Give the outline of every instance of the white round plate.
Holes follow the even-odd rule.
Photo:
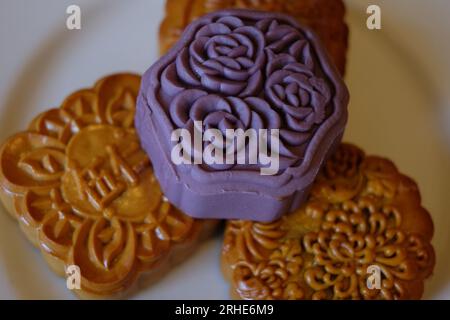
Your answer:
[[[418,183],[422,192],[424,205],[431,211],[435,224],[434,244],[437,254],[437,264],[434,275],[426,284],[425,298],[450,298],[450,258],[448,254],[450,219],[446,209],[450,207],[448,192],[450,188],[449,144],[445,142],[444,131],[450,124],[443,121],[445,110],[439,103],[443,97],[435,77],[438,70],[430,69],[431,64],[422,64],[420,50],[411,51],[401,34],[410,34],[423,40],[427,34],[414,33],[394,18],[404,14],[401,10],[421,0],[407,1],[401,0],[394,6],[383,3],[383,30],[369,31],[366,27],[364,1],[348,1],[349,13],[347,19],[351,29],[351,45],[346,79],[351,93],[350,117],[345,140],[356,143],[369,153],[385,156],[395,161],[401,171],[413,177]],[[121,71],[142,72],[157,59],[158,28],[164,12],[164,0],[135,0],[131,1],[109,0],[77,0],[82,10],[82,30],[70,31],[65,27],[66,9],[73,2],[67,0],[49,1],[3,0],[0,4],[0,134],[1,142],[11,134],[24,128],[36,114],[61,103],[65,96],[80,88],[92,86],[95,81],[105,75]],[[0,205],[0,299],[70,299],[75,297],[66,287],[65,281],[51,272],[38,251],[25,238],[17,225]],[[143,289],[131,298],[146,299],[229,299],[228,286],[221,276],[219,259],[222,238],[218,236],[202,244],[189,260],[175,268],[155,285]],[[442,2],[433,13],[442,14]]]

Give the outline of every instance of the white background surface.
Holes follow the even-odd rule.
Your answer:
[[[361,145],[368,153],[386,156],[395,161],[399,168],[417,181],[422,191],[424,205],[431,211],[435,224],[434,244],[437,252],[437,263],[434,276],[426,284],[425,299],[450,299],[450,293],[450,127],[450,18],[450,0],[349,0],[347,20],[352,31],[346,79],[351,93],[350,117],[345,140]],[[0,0],[0,140],[24,128],[37,112],[60,105],[65,96],[82,87],[89,87],[99,78],[107,74],[122,71],[142,72],[157,59],[157,34],[164,7],[164,0],[134,0],[130,1],[110,0]],[[74,298],[65,288],[65,282],[50,271],[38,252],[24,238],[15,223],[0,206],[0,298]],[[155,285],[142,290],[133,298],[166,299],[202,298],[207,299],[228,298],[228,286],[220,275],[219,260],[221,238],[217,237],[202,245],[194,256]],[[368,31],[365,26],[367,4],[381,5],[383,27],[381,31]],[[82,10],[82,31],[70,31],[65,28],[66,9],[69,4],[79,4]]]

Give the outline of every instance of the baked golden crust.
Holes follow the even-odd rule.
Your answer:
[[[366,156],[362,150],[349,144],[342,144],[336,153],[327,163],[313,186],[309,199],[300,209],[272,223],[259,223],[247,221],[229,221],[226,228],[222,254],[222,266],[224,274],[231,284],[231,293],[234,298],[249,299],[418,299],[423,295],[424,281],[432,272],[435,262],[434,250],[430,243],[433,235],[433,223],[429,214],[421,205],[420,195],[416,184],[409,178],[399,173],[392,161],[373,156]],[[381,289],[368,289],[367,282],[375,266],[380,271]]]
[[[81,290],[74,291],[83,297],[109,296],[124,293],[134,282],[140,273],[152,274],[154,278],[170,266],[186,257],[200,239],[214,228],[215,222],[195,220],[182,213],[166,201],[153,174],[151,164],[140,144],[134,128],[135,101],[140,85],[140,77],[132,74],[118,74],[100,79],[92,89],[81,90],[69,96],[58,109],[52,109],[37,116],[31,123],[27,131],[21,132],[8,139],[0,149],[0,192],[2,201],[10,214],[17,219],[23,231],[33,244],[38,247],[52,268],[63,277],[68,265],[77,265],[81,272]]]
[[[178,40],[185,27],[191,22],[204,14],[218,10],[232,8],[242,8],[285,13],[291,15],[314,30],[320,37],[333,60],[341,73],[344,74],[346,62],[346,55],[348,43],[348,28],[344,21],[345,11],[344,3],[340,0],[167,0],[166,5],[166,15],[160,26],[159,34],[160,52],[162,54],[166,53],[171,46]]]

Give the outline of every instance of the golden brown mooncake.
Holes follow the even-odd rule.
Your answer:
[[[400,173],[391,161],[378,157],[365,155],[363,151],[353,145],[342,144],[336,153],[327,162],[313,186],[309,200],[298,210],[271,223],[260,223],[238,220],[227,222],[222,253],[222,266],[225,277],[231,283],[231,294],[233,298],[248,299],[420,299],[423,293],[425,279],[431,275],[435,264],[434,250],[430,242],[433,235],[433,223],[429,214],[421,205],[420,193],[414,181]]]
[[[285,13],[294,17],[304,24],[310,27],[318,34],[336,65],[341,73],[344,74],[346,63],[346,55],[348,43],[348,28],[344,20],[345,12],[345,6],[342,0],[167,0],[166,5],[166,15],[160,27],[159,34],[160,53],[163,54],[178,40],[185,27],[191,22],[204,14],[219,10],[231,8],[240,8]]]
[[[21,228],[31,242],[38,247],[53,270],[62,276],[66,276],[66,267],[73,265],[79,266],[81,275],[81,289],[74,291],[82,297],[97,297],[116,296],[128,290],[140,274],[144,273],[146,283],[156,280],[173,265],[190,255],[199,241],[212,232],[216,222],[195,220],[185,215],[166,201],[153,174],[151,164],[140,144],[134,128],[135,101],[140,85],[140,77],[132,74],[117,74],[103,78],[91,89],[80,90],[69,96],[58,109],[51,109],[37,116],[25,131],[18,133],[7,140],[0,148],[0,197],[7,210],[19,223]]]

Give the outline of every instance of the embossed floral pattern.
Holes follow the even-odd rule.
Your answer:
[[[331,159],[325,163],[322,173],[317,178],[312,190],[312,192],[316,198],[324,197],[331,202],[340,202],[351,199],[359,193],[363,187],[364,177],[361,173],[361,164],[364,159],[364,153],[359,148],[339,148],[331,157]],[[375,183],[372,181],[368,181],[369,185]]]
[[[218,92],[228,95],[233,95],[242,97],[256,95],[262,81],[262,68],[265,62],[264,45],[264,36],[258,28],[245,24],[239,17],[221,17],[213,22],[202,27],[196,32],[195,37],[188,47],[181,50],[176,60],[176,69],[179,79],[192,86],[201,86],[213,92]]]
[[[280,220],[273,223],[258,223],[249,221],[237,220],[229,221],[228,231],[227,235],[233,242],[226,241],[225,243],[231,247],[234,246],[238,247],[242,258],[247,259],[254,259],[258,261],[264,259],[264,256],[267,250],[275,250],[278,246],[278,239],[286,233],[280,229],[282,224]]]
[[[326,212],[320,231],[307,233],[303,239],[303,244],[307,253],[313,255],[313,267],[305,269],[305,279],[308,285],[316,291],[312,298],[321,297],[344,299],[357,298],[372,299],[377,298],[392,299],[407,298],[409,293],[402,281],[412,281],[421,274],[419,263],[427,249],[423,240],[419,240],[419,251],[412,247],[414,236],[408,236],[404,231],[400,229],[401,219],[399,212],[391,206],[380,205],[375,198],[367,197],[361,197],[358,203],[347,201],[337,208]],[[372,265],[377,266],[381,269],[381,290],[368,289],[366,283],[368,275],[367,268]],[[430,253],[426,253],[426,261],[431,258]]]
[[[291,145],[301,145],[309,139],[314,125],[320,125],[325,118],[326,106],[330,100],[331,95],[330,90],[325,82],[321,79],[314,76],[312,72],[303,66],[295,65],[286,65],[282,70],[278,70],[271,74],[266,83],[266,93],[268,98],[273,106],[282,110],[287,128],[281,130],[281,137]]]
[[[227,130],[231,129],[244,131],[250,128],[257,130],[262,129],[275,129],[279,128],[281,121],[279,114],[264,100],[256,97],[239,98],[235,97],[222,97],[218,95],[213,95],[201,90],[195,89],[190,89],[181,92],[173,99],[169,107],[171,119],[179,128],[187,129],[193,138],[196,130],[199,136],[203,130],[216,129],[220,131],[224,140],[222,145],[224,154],[227,152],[226,147],[232,142],[227,140]],[[292,153],[289,152],[287,147],[281,140],[280,153],[284,166],[290,162],[294,161]],[[235,159],[238,152],[242,149],[256,151],[247,147],[249,140],[245,139],[241,145],[237,145],[233,150]],[[211,167],[221,169],[234,167],[234,164],[212,164]],[[195,152],[194,148],[187,146],[185,150],[191,150],[190,156],[193,157]],[[212,142],[204,141],[204,150]],[[196,122],[202,121],[203,127],[197,127]],[[256,154],[252,155],[257,158]]]
[[[341,0],[290,1],[270,0],[194,0],[186,1],[181,4],[179,0],[167,0],[166,12],[166,16],[160,28],[160,45],[161,53],[166,53],[169,48],[179,39],[183,29],[192,21],[205,14],[216,11],[231,8],[237,8],[259,10],[269,12],[278,12],[288,14],[296,18],[296,20],[308,25],[318,33],[338,68],[343,74],[345,67],[347,40],[348,30],[344,22],[345,6]]]
[[[300,166],[305,158],[313,156],[314,151],[308,151],[309,143],[322,124],[328,119],[333,118],[337,122],[336,114],[341,114],[346,107],[347,101],[347,93],[342,82],[330,70],[329,61],[320,51],[315,39],[292,20],[275,15],[253,16],[244,12],[232,11],[219,13],[197,21],[194,27],[188,28],[176,50],[163,58],[161,62],[151,68],[150,77],[159,79],[151,81],[148,107],[156,113],[160,112],[158,104],[164,113],[168,110],[173,129],[183,128],[187,125],[194,126],[188,120],[204,120],[203,128],[196,128],[203,131],[209,128],[212,124],[222,130],[227,128],[256,129],[279,129],[281,138],[280,155],[286,157],[282,160],[283,170],[292,165]],[[238,164],[235,169],[245,166],[248,171],[259,168],[246,164]],[[231,167],[219,165],[214,168],[221,170]]]
[[[314,75],[315,65],[310,43],[305,39],[298,30],[289,25],[280,23],[276,20],[265,19],[258,22],[258,26],[266,36],[268,60],[266,71],[265,95],[272,106],[281,111],[284,116],[286,128],[281,129],[281,137],[292,146],[299,146],[305,143],[310,137],[314,125],[320,125],[326,117],[326,108],[330,101],[331,95],[328,83],[322,78]]]
[[[27,235],[57,270],[63,275],[66,266],[74,264],[80,267],[82,279],[81,283],[83,291],[96,295],[109,295],[124,290],[139,273],[150,269],[179,243],[195,235],[200,223],[183,214],[165,200],[154,177],[149,159],[141,148],[133,124],[136,97],[140,82],[139,76],[123,74],[107,77],[98,82],[93,90],[83,90],[75,93],[66,99],[60,108],[44,112],[33,120],[28,131],[16,134],[2,146],[0,153],[0,181],[4,192],[10,196],[3,199],[6,206],[22,224]]]
[[[423,292],[423,282],[431,274],[435,262],[434,251],[430,243],[433,232],[433,225],[429,214],[420,204],[417,187],[412,180],[400,174],[390,161],[376,157],[368,157],[359,149],[350,145],[343,144],[325,165],[313,187],[313,191],[308,201],[301,209],[270,224],[263,224],[244,221],[230,221],[227,226],[222,254],[225,274],[232,284],[234,294],[240,298],[251,299],[419,299]],[[369,267],[380,268],[380,288],[368,288],[367,283],[370,276]]]
[[[270,255],[269,259],[258,263],[251,263],[247,261],[240,261],[235,265],[234,280],[238,285],[237,290],[240,296],[245,299],[280,299],[293,300],[302,299],[305,295],[303,288],[295,281],[290,281],[290,277],[295,276],[299,272],[302,265],[301,250],[300,244],[294,240],[288,240]]]

